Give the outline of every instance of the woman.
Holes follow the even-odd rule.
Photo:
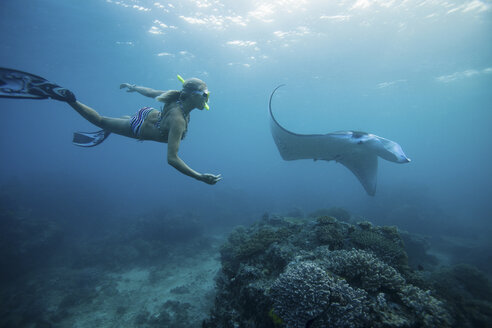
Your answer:
[[[79,145],[84,145],[80,139],[92,140],[91,146],[99,144],[111,133],[117,134],[141,140],[151,140],[168,144],[167,151],[167,160],[169,164],[184,174],[211,185],[221,180],[221,175],[215,175],[206,173],[202,174],[192,169],[178,156],[179,146],[186,133],[191,111],[196,108],[203,110],[208,100],[209,94],[206,84],[197,78],[192,78],[184,81],[182,90],[161,91],[125,83],[121,84],[119,88],[127,88],[129,92],[137,92],[145,96],[151,97],[165,104],[162,110],[146,107],[142,108],[132,117],[114,118],[101,116],[98,112],[76,100],[72,92],[35,75],[28,73],[6,68],[0,68],[0,97],[40,99],[50,98],[66,102],[82,116],[93,124],[104,130],[96,133],[75,133],[74,142]]]

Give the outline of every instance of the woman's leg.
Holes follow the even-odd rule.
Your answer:
[[[128,117],[120,118],[113,118],[101,116],[97,111],[88,106],[77,101],[68,104],[77,111],[80,115],[93,124],[105,130],[118,134],[125,136],[134,138],[133,132],[130,126],[130,121]]]

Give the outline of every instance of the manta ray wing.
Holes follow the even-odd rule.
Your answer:
[[[364,188],[368,195],[374,196],[376,191],[377,180],[378,160],[376,155],[368,153],[354,153],[338,160],[341,164],[348,168],[358,179]]]
[[[337,150],[342,146],[339,140],[328,135],[306,135],[296,134],[289,131],[280,126],[279,124],[272,120],[271,123],[271,132],[280,154],[284,160],[312,159],[316,159],[330,160],[334,159],[337,154]]]
[[[275,118],[272,111],[272,97],[279,86],[272,93],[270,97],[269,107],[270,117],[270,125],[273,138],[281,156],[285,160],[309,159],[330,161],[334,160],[340,163],[350,170],[358,179],[368,194],[372,196],[376,193],[378,163],[378,155],[381,156],[383,145],[378,141],[382,138],[362,132],[350,131],[342,131],[325,134],[298,134],[290,131],[281,126]],[[398,162],[408,162],[408,160],[401,150],[402,160]]]
[[[376,190],[378,162],[377,155],[368,151],[364,144],[359,143],[351,131],[344,131],[320,135],[304,135],[293,133],[280,126],[272,116],[271,125],[271,129],[273,137],[282,158],[288,161],[302,159],[309,159],[330,161],[334,160],[340,163],[350,170],[358,179],[366,191],[370,196],[374,195]]]
[[[273,96],[276,90],[283,85],[279,85],[271,94],[269,103],[270,121],[271,132],[280,154],[284,160],[313,159],[334,160],[339,152],[344,148],[345,141],[343,132],[337,133],[332,133],[323,135],[319,134],[312,134],[308,135],[304,134],[298,134],[290,131],[281,126],[275,118],[273,114],[271,105]]]

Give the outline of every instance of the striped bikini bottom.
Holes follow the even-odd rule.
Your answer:
[[[132,131],[135,136],[140,138],[140,130],[143,123],[150,112],[154,110],[154,108],[150,107],[143,107],[132,117],[130,123]]]

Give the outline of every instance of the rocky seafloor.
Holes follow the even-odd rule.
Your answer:
[[[127,218],[106,216],[100,219],[92,217],[93,223],[81,222],[76,226],[74,221],[43,217],[29,210],[0,210],[0,328],[77,328],[134,327],[145,328],[168,327],[200,327],[214,301],[214,278],[220,266],[218,250],[222,242],[221,235],[212,235],[209,230],[205,233],[203,225],[191,216],[172,215],[165,212],[151,213],[137,217]]]
[[[210,231],[199,218],[162,212],[152,213],[136,218],[106,217],[79,224],[40,216],[28,210],[0,210],[0,327],[52,328],[65,327],[141,327],[265,328],[270,327],[489,327],[492,320],[492,289],[486,275],[473,266],[465,264],[443,266],[440,258],[431,252],[429,241],[426,237],[401,231],[394,227],[374,225],[339,208],[316,211],[306,217],[292,213],[283,216],[266,214],[257,222],[245,227],[237,227],[232,231]]]
[[[465,265],[441,267],[436,258],[426,253],[428,245],[422,237],[398,231],[396,227],[376,226],[366,221],[351,223],[350,214],[336,209],[331,215],[322,215],[315,218],[294,218],[264,215],[263,219],[247,228],[239,227],[230,234],[227,241],[221,248],[221,258],[222,268],[216,279],[217,285],[215,304],[210,317],[203,324],[203,328],[232,327],[255,327],[259,328],[284,327],[489,327],[492,322],[492,288],[485,275],[473,266]]]

